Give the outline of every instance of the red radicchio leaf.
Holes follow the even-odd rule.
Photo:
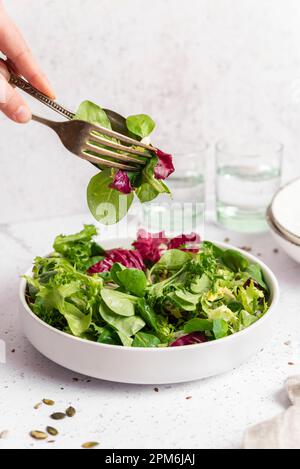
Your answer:
[[[164,232],[154,234],[148,233],[141,229],[138,233],[137,241],[132,244],[141,255],[144,261],[155,263],[158,262],[166,250],[173,249],[179,249],[193,253],[197,253],[199,250],[200,237],[195,232],[188,235],[182,234],[170,240],[166,237]]]
[[[200,240],[201,242],[200,236],[195,233],[190,233],[192,234],[188,235],[183,234],[176,237],[170,240],[168,244],[168,249],[180,249],[184,251],[195,253],[199,252],[199,248]]]
[[[118,191],[122,193],[123,194],[127,195],[131,193],[133,189],[132,188],[131,183],[128,176],[126,172],[119,170],[116,174],[114,180],[109,186],[109,187]]]
[[[184,346],[197,344],[207,342],[207,338],[206,338],[205,334],[198,332],[194,332],[187,335],[181,337],[177,339],[172,343],[168,346],[172,347],[179,346]]]
[[[137,241],[132,244],[140,254],[143,260],[155,263],[159,261],[162,255],[168,248],[168,237],[167,239],[164,232],[154,234],[148,233],[143,230],[139,230],[138,234]]]
[[[145,268],[142,257],[138,251],[129,250],[121,249],[115,249],[106,252],[106,258],[93,266],[87,272],[92,275],[93,274],[110,271],[110,270],[114,263],[118,263],[122,264],[125,268],[133,268],[141,270],[144,270]]]
[[[160,180],[164,180],[172,174],[175,170],[173,163],[172,155],[168,154],[165,153],[160,150],[156,150],[156,154],[158,158],[158,163],[155,168],[154,173],[156,179]]]

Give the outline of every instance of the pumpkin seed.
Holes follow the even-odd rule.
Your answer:
[[[34,407],[35,410],[41,409],[40,408],[42,405],[42,403],[41,402],[37,403]]]
[[[71,418],[75,416],[76,415],[76,411],[74,407],[70,406],[66,411],[66,415]]]
[[[37,440],[44,440],[48,438],[48,435],[45,433],[41,431],[31,431],[30,434],[31,437]]]
[[[58,430],[57,430],[54,428],[50,426],[49,425],[46,429],[47,433],[52,436],[57,436],[59,434]]]
[[[55,401],[48,399],[43,399],[43,403],[48,406],[53,406],[55,405]]]
[[[83,449],[91,449],[96,447],[100,445],[99,444],[98,442],[86,442],[88,443],[84,443],[82,446]]]
[[[9,434],[8,430],[6,430],[1,432],[0,433],[0,439],[4,439],[8,438]]]
[[[53,413],[50,417],[51,419],[56,420],[63,420],[66,416],[66,414],[64,413],[56,412],[58,413]]]

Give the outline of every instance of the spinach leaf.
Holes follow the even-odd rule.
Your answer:
[[[110,310],[121,316],[134,316],[135,312],[135,303],[137,302],[137,298],[118,291],[106,288],[101,289],[101,296],[104,302]]]
[[[175,271],[181,269],[184,264],[191,260],[193,256],[190,252],[182,251],[177,249],[173,249],[165,252],[159,261],[159,262],[154,265],[152,272],[162,270]]]
[[[211,331],[213,328],[213,322],[205,319],[196,318],[189,320],[184,326],[184,333],[200,332]]]
[[[110,273],[110,276],[113,282],[115,282],[117,285],[122,286],[122,284],[119,279],[117,275],[120,272],[124,270],[125,270],[125,268],[122,264],[118,263],[114,263],[112,267],[109,273]]]
[[[137,306],[137,312],[149,327],[155,331],[157,331],[159,327],[158,324],[157,320],[157,316],[152,307],[148,304],[144,298],[140,298],[142,299],[139,299],[136,306]]]
[[[109,327],[105,327],[99,336],[98,341],[100,343],[102,343],[112,345],[120,345],[122,344],[118,335],[114,330]]]
[[[84,101],[79,107],[75,115],[75,120],[80,120],[85,121],[92,124],[99,125],[106,128],[111,129],[111,124],[109,119],[106,113],[101,107],[90,101]]]
[[[138,136],[142,138],[144,138],[150,135],[153,131],[155,127],[155,123],[149,116],[144,114],[139,114],[141,115],[136,115],[128,117],[126,120],[126,124],[129,131]]]
[[[259,265],[257,264],[250,264],[247,269],[247,272],[251,277],[253,279],[264,289],[267,291],[269,291],[268,287],[264,280],[262,271]]]
[[[147,333],[140,332],[135,335],[132,345],[134,347],[141,347],[148,348],[146,347],[152,348],[157,347],[161,343],[158,337],[155,336],[148,333]]]
[[[229,249],[224,251],[223,250],[222,256],[221,258],[226,267],[230,269],[235,272],[241,271],[245,271],[249,266],[249,262],[243,255],[238,252],[234,250]]]
[[[177,292],[171,291],[173,292],[168,293],[165,298],[163,303],[166,309],[170,309],[168,307],[168,303],[170,302],[176,307],[180,309],[178,310],[174,309],[174,307],[171,307],[171,311],[174,316],[175,314],[175,317],[181,317],[181,312],[193,312],[197,310],[195,302],[191,302],[184,298],[177,295]]]
[[[215,319],[213,322],[213,332],[216,339],[219,339],[227,336],[228,334],[229,328],[228,324],[225,320],[221,319]]]
[[[186,290],[176,290],[174,293],[174,294],[178,299],[187,304],[191,304],[196,305],[200,302],[201,296],[200,294],[195,294],[191,293]]]
[[[242,303],[238,301],[233,301],[235,300],[231,301],[227,304],[227,305],[230,310],[234,312],[240,312],[243,307]]]
[[[133,202],[134,198],[134,193],[128,194],[129,195],[122,194],[118,191],[109,187],[113,183],[114,177],[111,169],[106,169],[92,178],[87,189],[87,199],[89,208],[95,219],[105,225],[112,225],[124,218]]]
[[[147,285],[147,279],[143,271],[136,269],[125,269],[116,273],[117,278],[118,278],[125,290],[139,297],[144,296]]]
[[[132,337],[138,332],[145,326],[145,322],[141,318],[137,316],[126,317],[113,313],[103,302],[100,306],[100,314],[103,320],[107,322],[110,326],[114,327],[117,331],[123,334],[128,337]]]

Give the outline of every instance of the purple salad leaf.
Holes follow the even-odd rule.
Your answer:
[[[119,249],[115,249],[106,252],[106,256],[105,259],[92,266],[88,271],[89,274],[93,274],[110,271],[113,265],[116,263],[122,264],[125,268],[133,268],[141,270],[144,270],[145,268],[142,257],[137,251],[131,250]]]
[[[207,342],[207,338],[206,338],[205,334],[198,332],[194,332],[187,335],[180,337],[170,344],[170,347],[180,346],[184,346],[198,344]]]
[[[116,174],[113,181],[109,186],[111,189],[115,189],[116,190],[123,194],[127,195],[131,193],[133,189],[132,188],[131,183],[128,176],[126,172],[124,171],[119,170]]]
[[[179,249],[190,252],[195,253],[199,252],[200,244],[201,240],[199,235],[195,233],[192,233],[188,235],[183,234],[176,237],[170,240],[168,244],[168,249]]]
[[[140,254],[144,262],[145,261],[155,263],[159,261],[163,253],[167,250],[168,238],[166,237],[164,232],[156,233],[149,233],[144,230],[139,230],[137,240],[132,244],[135,248]]]
[[[169,154],[165,153],[160,150],[157,150],[156,154],[158,159],[158,162],[155,168],[154,173],[156,179],[160,180],[164,180],[170,176],[175,170],[173,163],[173,159],[171,154]]]

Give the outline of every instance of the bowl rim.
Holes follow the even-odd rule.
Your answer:
[[[266,220],[270,230],[272,231],[283,240],[292,245],[296,247],[300,248],[300,237],[299,240],[299,244],[294,240],[289,238],[285,233],[281,231],[279,226],[273,221],[271,209],[270,205],[267,211],[266,216]]]
[[[278,189],[276,193],[274,195],[268,208],[269,217],[270,217],[272,223],[277,229],[281,234],[282,237],[286,240],[290,241],[293,245],[298,245],[298,240],[299,242],[299,247],[300,245],[300,235],[297,235],[291,231],[286,228],[278,221],[273,212],[273,205],[275,201],[279,194],[285,190],[286,188],[300,180],[300,179],[299,175],[298,177],[294,178],[286,183]]]
[[[278,303],[280,292],[279,285],[274,273],[266,264],[255,256],[241,249],[229,244],[216,241],[210,241],[222,248],[232,249],[242,254],[249,260],[260,265],[264,273],[266,273],[269,279],[268,284],[272,294],[272,299],[268,311],[257,321],[245,329],[223,338],[208,342],[186,346],[153,348],[136,347],[132,347],[117,345],[104,344],[73,336],[57,329],[51,326],[35,315],[27,303],[25,294],[26,290],[27,282],[25,278],[21,278],[19,289],[19,298],[23,309],[31,318],[51,332],[60,335],[66,339],[91,346],[97,348],[103,348],[109,350],[124,350],[131,353],[135,351],[142,351],[145,353],[175,353],[182,349],[186,351],[205,347],[208,348],[233,340],[237,337],[241,337],[252,332],[266,321],[273,312]],[[131,237],[108,240],[103,240],[102,244],[112,244],[116,242],[125,243],[134,239]],[[32,275],[32,267],[23,275],[28,276]],[[23,310],[21,314],[25,314]]]

